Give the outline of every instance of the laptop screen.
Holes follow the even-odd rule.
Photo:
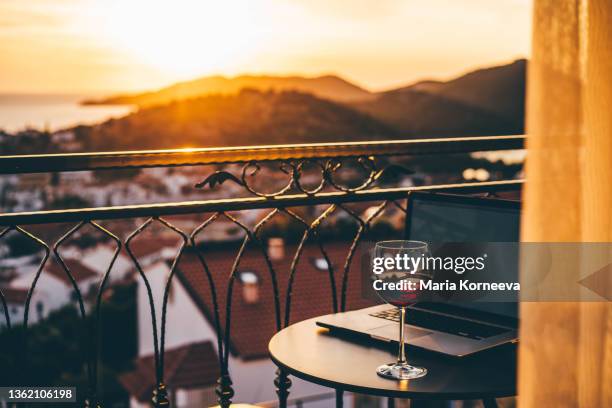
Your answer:
[[[520,208],[520,203],[511,201],[444,194],[414,193],[410,197],[407,219],[406,238],[432,243],[461,242],[519,242]],[[484,302],[457,303],[461,308],[478,310],[514,318],[518,317],[518,303]],[[512,273],[514,276],[503,276],[508,281],[518,281],[518,268],[504,268],[504,274]],[[504,256],[515,257],[508,260],[518,265],[517,252]]]

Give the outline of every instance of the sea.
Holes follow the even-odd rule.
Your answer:
[[[16,94],[0,94],[0,129],[12,133],[22,130],[26,128],[41,130],[55,131],[81,124],[88,125],[99,123],[112,118],[122,117],[136,110],[133,105],[102,105],[96,106],[79,104],[82,101],[92,97],[92,95],[79,95],[41,94],[34,95]]]

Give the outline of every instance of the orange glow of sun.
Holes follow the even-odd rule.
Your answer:
[[[164,1],[137,0],[139,1],[118,2],[111,7],[106,30],[113,43],[121,47],[131,56],[142,62],[172,74],[189,75],[205,72],[217,72],[230,70],[237,64],[252,55],[258,44],[258,30],[254,23],[255,8],[247,1],[226,1],[186,0]]]

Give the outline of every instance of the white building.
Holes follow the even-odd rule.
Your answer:
[[[74,171],[72,172],[63,172],[59,173],[59,178],[61,184],[67,187],[72,187],[76,192],[81,188],[94,182],[95,180],[93,171]]]
[[[78,249],[77,255],[83,265],[96,272],[101,278],[106,272],[116,250],[116,245],[112,240],[108,243],[99,243],[93,247],[82,250]],[[115,260],[112,268],[109,274],[109,283],[124,281],[130,278],[134,271],[134,264],[124,251],[120,251]]]
[[[33,323],[46,317],[50,312],[58,309],[69,303],[76,304],[77,299],[76,292],[66,272],[55,259],[51,258],[46,263],[36,283],[31,301],[29,323]],[[76,259],[65,259],[64,262],[69,269],[84,299],[97,291],[100,280],[99,274]],[[21,275],[10,282],[9,289],[27,291],[32,286],[37,270],[36,266],[32,266],[29,271],[25,271]],[[19,323],[23,321],[23,308],[18,321]]]

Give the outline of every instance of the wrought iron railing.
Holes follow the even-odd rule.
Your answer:
[[[0,157],[0,174],[13,174],[91,170],[208,165],[217,166],[196,187],[222,190],[228,184],[234,184],[240,192],[237,197],[213,198],[195,201],[36,211],[0,214],[0,240],[11,232],[22,235],[40,247],[42,256],[26,298],[22,324],[27,328],[30,321],[31,300],[46,263],[55,261],[60,265],[73,288],[80,317],[88,323],[88,333],[83,339],[87,352],[83,357],[88,383],[86,406],[98,406],[100,400],[97,368],[99,351],[98,336],[100,309],[113,265],[124,248],[147,291],[152,325],[156,386],[152,396],[154,407],[169,406],[165,377],[166,314],[171,285],[181,258],[187,254],[197,259],[209,286],[220,373],[216,389],[219,404],[224,408],[230,405],[234,392],[229,370],[233,292],[237,272],[247,247],[256,249],[265,260],[272,286],[275,331],[290,325],[293,288],[299,261],[307,242],[313,243],[326,260],[332,300],[329,313],[347,309],[347,289],[352,275],[350,270],[357,246],[373,223],[392,207],[403,212],[408,193],[417,190],[465,193],[493,193],[521,188],[522,180],[516,178],[469,182],[463,182],[460,175],[450,177],[451,182],[400,187],[396,182],[410,172],[410,158],[430,157],[439,159],[445,155],[490,151],[523,149],[524,136],[495,136],[360,143],[345,143],[151,151],[36,155]],[[61,251],[66,242],[90,227],[114,243],[114,253],[99,283],[97,292],[90,308]],[[133,250],[133,242],[153,225],[176,234],[181,246],[170,264],[170,271],[164,289],[161,310],[157,310],[149,280],[137,255]],[[223,218],[244,233],[222,294],[208,265],[206,252],[201,243],[211,225]],[[286,217],[301,226],[303,230],[297,240],[289,271],[277,271],[268,253],[261,232],[278,216]],[[325,220],[339,213],[353,220],[356,225],[341,267],[334,271],[334,263],[330,262],[321,228]],[[32,232],[30,225],[67,223],[73,226],[55,242]],[[292,383],[286,373],[279,369],[274,382],[281,408],[286,406]],[[140,219],[145,220],[123,237],[101,222],[107,220]],[[170,216],[202,213],[202,222],[191,230],[184,230],[168,220]],[[250,210],[266,211],[252,226],[240,219],[240,213]],[[280,181],[258,183],[256,177],[265,170],[285,177]],[[11,317],[0,285],[0,294],[6,325],[11,327]],[[350,207],[357,203],[371,203],[368,212],[362,212]],[[28,371],[27,352],[19,350],[23,355],[21,369]],[[309,207],[312,216],[308,219],[295,208]],[[347,167],[353,171],[349,178],[340,174]],[[278,277],[282,272],[286,278],[281,289]],[[228,165],[242,165],[241,170],[233,171]]]

